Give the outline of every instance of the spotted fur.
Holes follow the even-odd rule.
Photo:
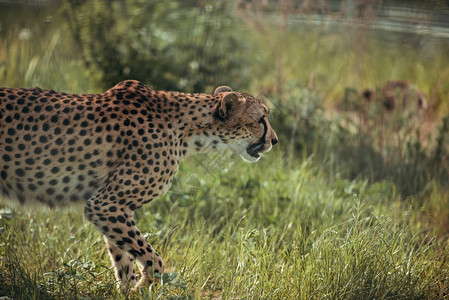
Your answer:
[[[214,94],[187,94],[176,92],[154,91],[137,81],[127,80],[100,94],[69,94],[36,88],[28,89],[0,88],[0,192],[6,198],[15,200],[26,207],[39,202],[52,207],[60,207],[83,204],[85,215],[104,236],[119,285],[125,290],[152,281],[154,273],[163,273],[163,260],[142,235],[133,219],[133,212],[167,191],[178,168],[180,160],[195,153],[226,149],[230,149],[249,161],[258,161],[260,153],[267,152],[277,141],[277,137],[268,120],[268,109],[255,98],[244,93],[234,92],[228,87],[219,87]],[[134,264],[135,259],[141,264],[141,279],[137,282]]]

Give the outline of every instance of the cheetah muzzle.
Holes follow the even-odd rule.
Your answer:
[[[40,203],[53,207],[65,207],[79,204],[84,205],[85,216],[104,236],[119,286],[125,291],[153,281],[155,273],[163,274],[163,260],[143,236],[133,220],[133,211],[157,198],[168,190],[181,160],[196,153],[230,149],[246,160],[252,162],[257,161],[262,153],[268,152],[278,139],[268,119],[268,108],[255,98],[247,94],[233,91],[227,86],[218,87],[213,94],[192,94],[151,90],[138,81],[127,80],[100,94],[69,94],[36,88],[26,89],[0,88],[0,195],[25,206]],[[138,282],[135,270],[135,260],[139,261],[141,276]]]

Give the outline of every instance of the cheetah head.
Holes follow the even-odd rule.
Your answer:
[[[219,86],[213,94],[218,96],[219,100],[215,108],[215,116],[217,120],[219,136],[222,142],[234,152],[238,154],[245,160],[251,162],[255,162],[259,160],[261,153],[265,153],[271,150],[272,146],[278,142],[278,138],[269,121],[268,115],[269,111],[267,107],[255,98],[245,93],[235,92],[230,88],[226,86]]]

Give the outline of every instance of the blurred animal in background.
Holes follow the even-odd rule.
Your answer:
[[[364,124],[368,121],[378,121],[383,122],[387,119],[391,120],[410,119],[414,119],[419,120],[423,119],[424,114],[428,107],[428,102],[424,92],[406,80],[389,80],[382,87],[372,88],[366,88],[360,92],[357,88],[351,87],[347,87],[338,107],[340,111],[357,113]]]
[[[365,89],[361,94],[363,99],[370,103],[374,101],[381,101],[381,102],[386,110],[391,111],[396,109],[407,110],[411,109],[419,111],[426,110],[428,105],[424,92],[412,85],[408,81],[402,80],[398,80],[396,81],[387,81],[380,90],[372,89]]]
[[[359,136],[369,137],[377,141],[377,145],[381,148],[386,145],[388,140],[395,139],[402,141],[408,140],[412,136],[418,134],[418,140],[420,135],[425,133],[422,126],[424,121],[428,106],[428,102],[424,92],[406,80],[389,80],[382,87],[372,88],[366,88],[360,92],[357,88],[351,87],[347,87],[338,107],[338,110],[345,113],[344,117],[345,123],[344,127],[352,131],[359,133]]]

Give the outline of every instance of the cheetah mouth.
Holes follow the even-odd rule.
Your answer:
[[[251,157],[258,158],[260,157],[260,155],[259,153],[264,150],[265,143],[259,143],[261,142],[253,144],[249,146],[248,146],[246,150],[247,152]]]
[[[264,118],[263,118],[258,122],[261,123],[262,123],[264,127],[264,132],[261,138],[255,143],[248,146],[246,150],[249,155],[254,158],[258,159],[260,158],[260,154],[258,154],[264,150],[265,150],[265,140],[268,128]]]

